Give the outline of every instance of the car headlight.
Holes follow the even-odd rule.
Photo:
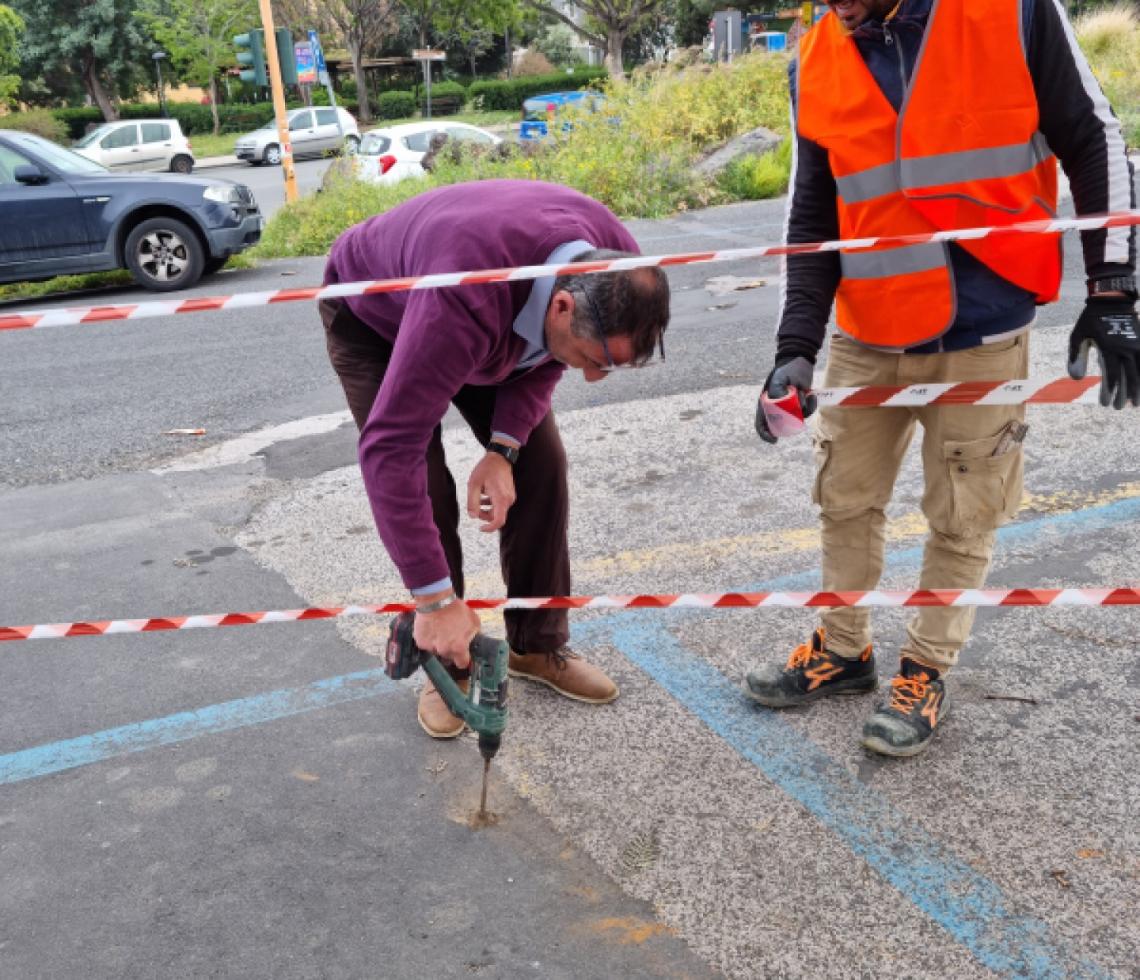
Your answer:
[[[240,203],[240,196],[235,188],[230,185],[210,185],[204,189],[203,196],[207,200],[223,203]]]

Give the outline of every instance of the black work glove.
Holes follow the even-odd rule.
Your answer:
[[[796,356],[782,359],[778,357],[776,364],[763,385],[762,392],[772,400],[777,400],[786,396],[790,387],[796,387],[801,410],[805,420],[816,410],[817,404],[815,396],[811,392],[814,368],[814,363],[805,356]],[[776,436],[771,432],[762,405],[758,399],[755,422],[755,428],[761,439],[770,444],[774,444],[778,441]]]
[[[1078,380],[1086,376],[1089,349],[1096,346],[1101,366],[1100,405],[1122,409],[1130,401],[1134,407],[1140,407],[1140,327],[1134,301],[1124,298],[1090,297],[1070,334],[1068,370],[1070,377]]]

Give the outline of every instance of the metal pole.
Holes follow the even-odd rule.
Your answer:
[[[431,119],[431,61],[426,58],[423,62],[425,81],[425,119]]]
[[[298,198],[295,173],[281,73],[272,12],[270,0],[258,0],[264,32],[264,51],[268,71],[282,157],[281,161],[287,203],[295,203]]]

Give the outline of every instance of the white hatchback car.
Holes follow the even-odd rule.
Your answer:
[[[354,163],[355,175],[362,180],[389,185],[409,177],[422,177],[425,173],[421,161],[429,148],[433,137],[438,133],[444,134],[451,140],[489,147],[503,142],[499,136],[474,126],[462,123],[442,121],[423,121],[370,130],[364,134]]]
[[[190,142],[184,135],[176,119],[156,119],[151,120],[123,120],[100,125],[72,146],[75,152],[112,170],[129,171],[169,171],[189,175],[195,164]]]
[[[343,151],[350,155],[355,152],[360,140],[357,124],[352,115],[342,108],[317,107],[289,110],[287,116],[291,147],[294,157],[316,156]],[[259,129],[239,137],[235,144],[235,156],[255,166],[280,164],[282,155],[276,121],[272,119]]]

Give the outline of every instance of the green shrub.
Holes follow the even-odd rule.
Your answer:
[[[579,67],[570,72],[532,76],[510,80],[474,82],[468,90],[468,96],[472,101],[480,97],[483,110],[501,109],[519,111],[525,99],[547,92],[577,90],[587,87],[591,82],[598,82],[608,77],[606,70],[602,68]]]
[[[11,113],[0,116],[0,128],[7,129],[17,129],[34,134],[61,144],[66,139],[66,128],[53,114],[50,110],[39,109],[30,111],[17,113]]]
[[[659,73],[629,82],[608,82],[604,85],[605,103],[598,113],[575,107],[558,115],[571,126],[537,145],[502,144],[495,152],[478,154],[455,147],[437,157],[430,176],[382,186],[345,179],[329,180],[321,193],[284,207],[272,218],[254,255],[264,257],[324,254],[338,234],[356,222],[435,186],[493,178],[536,179],[573,187],[599,200],[623,217],[659,217],[684,209],[744,197],[739,188],[722,184],[694,169],[696,159],[729,138],[762,125],[787,135],[787,59],[778,55],[756,54],[737,59],[732,65],[700,67],[684,72]],[[781,164],[779,182],[785,182],[789,140],[783,141],[787,148],[764,157],[763,168]],[[750,196],[761,181],[754,174],[745,187]],[[540,91],[552,89],[549,79]]]
[[[454,81],[433,82],[431,89],[431,105],[433,115],[449,115],[457,113],[462,110],[467,98],[467,89],[459,83]],[[418,107],[422,107],[424,101],[425,89],[423,85],[418,85],[415,92]]]
[[[719,187],[733,199],[750,200],[768,199],[785,193],[790,177],[792,140],[786,137],[774,150],[762,155],[748,155],[734,159],[718,178]]]
[[[389,91],[381,94],[376,100],[373,116],[379,120],[402,119],[413,116],[416,110],[417,101],[414,93],[409,91]]]
[[[306,196],[280,210],[269,223],[258,246],[246,254],[253,259],[272,257],[326,254],[333,241],[345,229],[375,214],[382,213],[431,186],[424,180],[407,179],[393,185],[378,185],[349,178],[334,177],[326,180],[321,193]]]

